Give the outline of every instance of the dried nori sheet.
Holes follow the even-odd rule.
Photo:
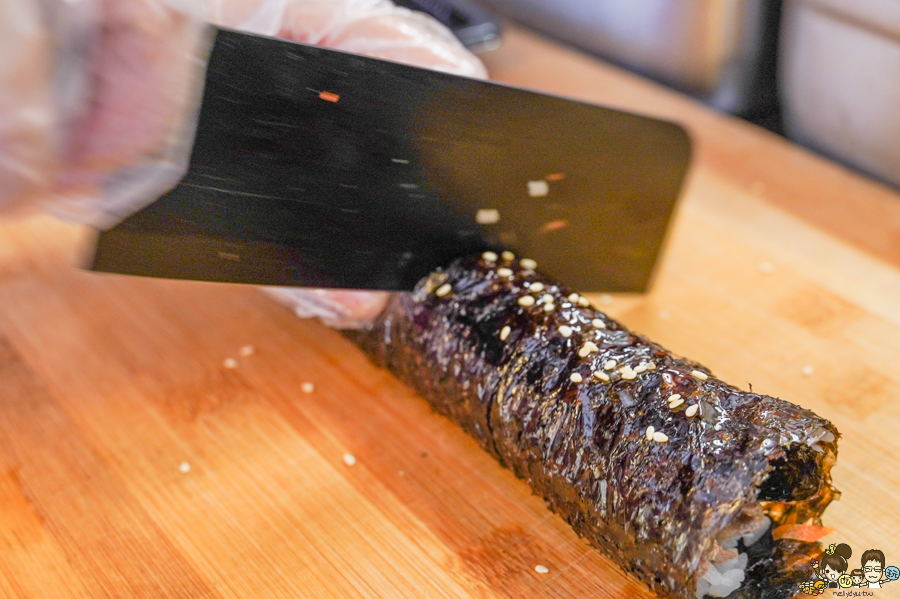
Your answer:
[[[834,496],[829,471],[836,458],[837,429],[828,421],[787,401],[740,390],[719,380],[701,365],[675,356],[587,305],[586,301],[516,261],[489,255],[460,261],[422,281],[412,293],[394,295],[387,309],[368,329],[349,334],[377,364],[384,366],[413,388],[439,412],[453,419],[501,462],[523,480],[584,537],[663,596],[692,598],[718,535],[746,505],[760,502],[774,526],[797,523],[821,524],[820,515]],[[747,579],[731,597],[778,599],[794,595],[817,545],[772,540],[770,533],[746,567]],[[667,443],[647,439],[648,426],[667,435]],[[673,411],[666,399],[679,393],[686,402]],[[587,340],[596,344],[597,350],[584,357],[578,353]],[[684,408],[697,403],[701,414],[688,418]],[[592,374],[599,370],[611,379],[606,383]],[[583,382],[572,382],[572,373],[580,373]]]

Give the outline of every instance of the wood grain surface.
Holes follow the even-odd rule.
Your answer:
[[[83,244],[83,230],[44,217],[0,224],[0,597],[192,597],[213,598],[316,597],[480,598],[651,597],[649,591],[579,539],[518,480],[383,370],[375,369],[344,337],[314,322],[301,320],[250,287],[94,275],[74,268]],[[706,364],[724,380],[799,403],[833,420],[843,434],[834,478],[844,497],[829,508],[824,522],[837,529],[825,542],[847,542],[853,547],[852,568],[865,548],[883,549],[890,564],[900,564],[900,482],[896,460],[900,452],[900,195],[849,173],[754,127],[714,113],[676,94],[512,27],[502,48],[484,57],[495,79],[669,117],[689,126],[696,143],[696,159],[653,293],[643,296],[591,296],[609,314],[672,349]],[[890,583],[877,596],[900,597]],[[246,344],[256,353],[239,355]]]

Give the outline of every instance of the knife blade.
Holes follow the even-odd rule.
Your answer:
[[[188,170],[181,182],[153,203],[98,235],[90,268],[96,271],[156,277],[255,284],[358,289],[410,290],[420,278],[457,257],[487,250],[509,249],[538,261],[543,272],[581,291],[646,291],[689,163],[690,143],[686,132],[677,124],[595,105],[304,44],[215,28]]]

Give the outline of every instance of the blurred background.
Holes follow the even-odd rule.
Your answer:
[[[478,53],[502,45],[502,29],[505,21],[516,22],[688,94],[713,108],[754,123],[820,153],[873,178],[900,188],[900,0],[397,0],[400,5],[430,13],[449,26],[465,44]]]

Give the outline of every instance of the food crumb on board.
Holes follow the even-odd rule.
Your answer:
[[[500,221],[500,212],[496,209],[480,209],[476,212],[475,219],[476,223],[482,225],[495,224]]]
[[[529,196],[534,197],[542,197],[548,195],[549,191],[549,186],[547,182],[543,180],[539,180],[535,181],[528,181],[527,184],[528,192]]]
[[[182,473],[186,473],[190,471],[191,467],[189,463],[187,462],[182,462],[179,466],[179,471]]]
[[[254,355],[256,351],[255,346],[251,345],[245,345],[240,348],[239,352],[240,356],[244,357],[248,357]]]
[[[344,463],[348,466],[352,466],[356,464],[356,459],[352,454],[348,453],[344,453],[342,458]]]
[[[534,570],[538,573],[542,574],[546,574],[549,573],[549,568],[543,565],[538,565],[534,566]]]
[[[760,273],[764,275],[768,275],[773,273],[775,269],[775,265],[769,262],[760,263],[758,268]]]
[[[323,100],[335,103],[339,102],[340,96],[333,92],[325,91],[319,92],[319,98]]]
[[[807,377],[811,377],[814,373],[815,371],[813,366],[811,365],[805,365],[802,369],[802,374]]]
[[[547,222],[546,224],[542,226],[538,232],[545,233],[562,229],[568,226],[568,221],[565,219],[560,219]]]
[[[305,382],[301,384],[301,391],[308,394],[313,393],[315,389],[315,385],[311,382]]]
[[[232,358],[226,358],[223,362],[223,366],[228,369],[234,369],[238,367],[238,362],[236,359]]]
[[[552,173],[545,176],[545,180],[548,181],[557,181],[561,180],[565,178],[565,173],[557,172],[559,173]]]
[[[608,305],[612,303],[613,301],[613,297],[609,294],[604,293],[600,295],[599,299],[601,304]]]

